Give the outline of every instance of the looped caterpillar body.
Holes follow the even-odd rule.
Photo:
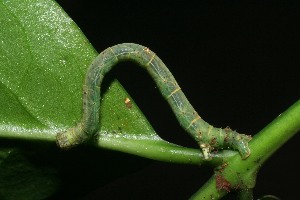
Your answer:
[[[64,149],[70,148],[79,144],[85,141],[96,133],[99,128],[100,89],[101,84],[105,75],[117,64],[124,61],[131,61],[137,64],[146,70],[157,85],[162,95],[170,105],[180,124],[197,142],[202,150],[203,155],[205,159],[210,159],[210,152],[214,149],[219,149],[227,147],[238,150],[243,159],[247,158],[250,154],[248,143],[251,139],[249,135],[240,134],[228,128],[223,129],[214,127],[203,120],[194,109],[187,99],[171,73],[163,62],[156,54],[146,47],[137,44],[129,43],[125,43],[110,47],[100,53],[90,66],[86,75],[85,82],[83,89],[83,112],[81,121],[74,127],[64,132],[57,133],[57,142],[58,146]]]

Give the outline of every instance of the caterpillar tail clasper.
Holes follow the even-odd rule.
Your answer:
[[[133,62],[146,70],[157,85],[164,99],[168,102],[180,124],[196,141],[199,145],[202,151],[204,159],[209,160],[211,157],[211,151],[226,148],[237,150],[243,159],[246,159],[251,153],[247,143],[251,140],[251,136],[237,133],[229,128],[216,128],[204,121],[198,114],[189,102],[171,73],[166,66],[158,56],[148,48],[134,43],[123,43],[108,48],[99,54],[90,66],[86,75],[83,91],[83,109],[81,121],[76,126],[65,131],[57,134],[57,143],[60,148],[67,149],[80,144],[86,141],[94,135],[95,135],[99,128],[100,90],[101,84],[105,75],[115,66],[120,62],[129,61]]]

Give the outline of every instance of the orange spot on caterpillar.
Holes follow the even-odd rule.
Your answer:
[[[146,46],[143,50],[147,53],[149,53],[150,55],[151,52],[149,48],[147,47]]]

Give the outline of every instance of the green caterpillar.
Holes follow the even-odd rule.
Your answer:
[[[65,131],[57,134],[57,142],[58,146],[64,149],[70,148],[79,144],[87,140],[97,132],[99,127],[100,93],[101,84],[105,75],[117,64],[124,61],[131,61],[146,69],[157,85],[162,95],[168,102],[182,127],[196,140],[200,147],[205,159],[210,159],[210,152],[215,149],[219,149],[227,147],[238,150],[243,159],[247,158],[250,154],[248,143],[251,139],[249,135],[240,134],[228,128],[223,129],[214,127],[203,120],[197,113],[187,99],[171,73],[159,57],[146,47],[137,44],[129,43],[125,43],[110,47],[103,51],[92,63],[86,75],[85,82],[83,89],[83,112],[81,121],[76,126]]]

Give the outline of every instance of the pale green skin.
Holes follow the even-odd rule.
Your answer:
[[[238,150],[243,159],[247,158],[250,154],[250,150],[247,143],[252,139],[249,135],[240,134],[228,128],[223,129],[219,128],[215,128],[203,120],[197,113],[189,102],[184,94],[181,90],[173,76],[160,58],[146,47],[137,44],[129,43],[125,43],[110,47],[100,53],[90,66],[86,75],[85,82],[83,89],[83,112],[81,121],[76,126],[65,131],[57,134],[57,142],[58,146],[64,149],[70,148],[79,144],[87,140],[97,133],[99,128],[100,96],[100,87],[104,77],[111,69],[119,63],[125,61],[131,61],[146,69],[157,85],[162,95],[168,102],[182,127],[196,140],[202,150],[205,159],[210,159],[210,152],[214,149],[219,149],[227,147]]]

